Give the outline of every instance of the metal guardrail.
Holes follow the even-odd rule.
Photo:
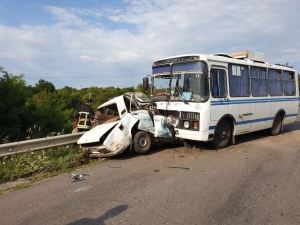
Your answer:
[[[76,143],[77,141],[85,132],[80,132],[82,133],[77,133],[62,135],[50,137],[36,139],[24,141],[16,142],[5,144],[0,144],[0,157],[3,157],[20,153],[28,151],[34,151],[46,149],[65,145]]]

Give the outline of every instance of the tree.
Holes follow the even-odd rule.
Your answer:
[[[26,99],[28,94],[26,85],[24,79],[23,80],[24,75],[14,76],[6,71],[2,68],[0,68],[0,73],[3,75],[0,79],[0,113],[1,117],[0,124],[0,140],[7,136],[9,141],[13,141],[22,140],[26,135],[26,126],[28,125],[27,110],[25,106]]]
[[[35,83],[35,86],[28,85],[27,87],[29,91],[30,96],[34,96],[33,95],[41,92],[44,91],[51,93],[54,93],[56,90],[54,85],[50,82],[46,81],[42,79],[40,79],[36,85]]]
[[[67,115],[64,110],[64,105],[59,102],[58,95],[55,93],[48,92],[45,90],[34,95],[26,101],[26,106],[30,111],[30,116],[34,121],[33,127],[34,126],[40,127],[41,135],[45,136],[50,133],[55,133],[59,132],[64,133],[64,129],[69,119]]]
[[[143,83],[142,85],[141,83],[137,85],[136,92],[140,92],[146,94],[149,98],[150,94],[150,87],[148,90],[144,90],[143,87]]]

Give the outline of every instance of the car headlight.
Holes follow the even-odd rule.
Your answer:
[[[183,126],[184,124],[184,128],[188,129],[190,127],[190,123],[188,121],[184,121]]]

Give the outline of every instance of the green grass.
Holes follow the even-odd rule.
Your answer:
[[[46,150],[38,151],[28,151],[24,153],[19,154],[5,157],[0,159],[0,181],[3,182],[12,181],[16,180],[20,178],[28,178],[28,182],[16,186],[16,187],[0,190],[0,194],[29,186],[33,183],[51,177],[64,173],[70,172],[78,168],[86,167],[101,161],[97,160],[93,160],[77,146],[78,147],[60,147]]]

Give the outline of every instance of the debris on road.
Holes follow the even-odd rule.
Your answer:
[[[70,177],[75,180],[78,181],[78,180],[82,180],[84,177],[85,176],[87,175],[85,174],[80,174],[82,173],[75,174],[77,173],[74,173],[70,174],[69,178]]]

